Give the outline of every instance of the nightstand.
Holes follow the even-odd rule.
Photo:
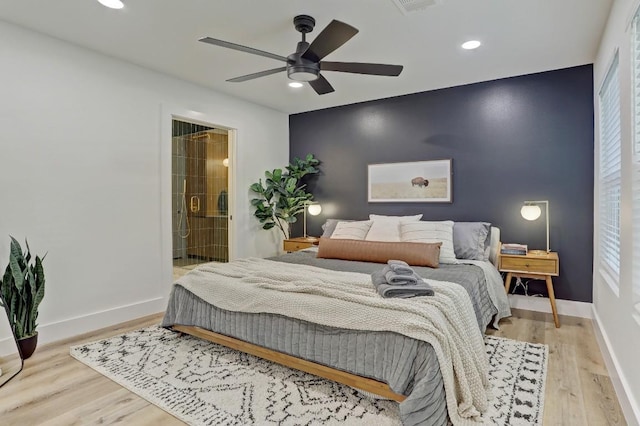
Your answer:
[[[550,302],[556,328],[560,327],[556,306],[552,278],[559,275],[559,258],[557,252],[538,251],[534,250],[525,255],[519,255],[499,254],[499,271],[507,273],[505,280],[505,289],[508,295],[512,278],[527,278],[541,280],[546,282]]]
[[[319,239],[311,237],[299,237],[295,238],[291,238],[283,240],[283,247],[286,252],[292,252],[308,248],[318,244]]]

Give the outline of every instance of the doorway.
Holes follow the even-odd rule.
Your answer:
[[[172,128],[172,229],[174,277],[181,275],[199,264],[209,262],[229,262],[228,226],[229,210],[229,130],[173,119]]]

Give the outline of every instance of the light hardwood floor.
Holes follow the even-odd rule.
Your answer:
[[[0,425],[80,425],[103,424],[148,425],[179,425],[183,423],[69,356],[69,346],[112,336],[131,330],[159,323],[161,314],[132,321],[113,327],[52,344],[39,347],[33,357],[26,362],[24,371],[0,390]],[[621,425],[626,424],[596,341],[591,320],[561,316],[561,328],[556,329],[551,315],[518,310],[514,310],[514,317],[501,321],[501,331],[491,330],[489,334],[550,345],[549,365],[545,398],[545,425]]]
[[[535,343],[543,343],[549,345],[549,357],[545,399],[544,425],[626,425],[626,423],[608,372],[595,337],[592,320],[574,317],[560,316],[561,328],[556,328],[551,314],[512,309],[514,316],[501,320],[499,331],[489,329],[488,334]]]

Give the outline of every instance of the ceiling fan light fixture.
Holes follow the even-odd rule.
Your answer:
[[[318,77],[318,75],[314,73],[310,72],[302,71],[297,71],[299,72],[295,72],[289,73],[289,78],[297,82],[307,82],[316,80]]]
[[[478,48],[481,44],[481,42],[477,40],[471,40],[466,42],[461,45],[462,48],[468,50],[472,50]]]
[[[318,79],[319,73],[319,67],[308,66],[302,65],[290,65],[287,70],[288,76],[291,80],[301,82],[305,82],[312,81]]]
[[[121,9],[124,7],[124,3],[120,0],[98,0],[99,3],[106,7],[113,9]]]
[[[296,81],[291,81],[293,82],[289,82],[288,85],[293,88],[299,88],[303,87],[303,83]]]

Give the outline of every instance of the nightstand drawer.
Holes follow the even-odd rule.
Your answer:
[[[285,240],[284,243],[284,250],[287,252],[292,252],[312,247],[313,244],[310,242],[305,242],[289,241]]]
[[[558,274],[557,265],[557,259],[538,259],[524,256],[520,257],[509,257],[501,256],[500,270],[511,271],[524,272],[546,274]]]

